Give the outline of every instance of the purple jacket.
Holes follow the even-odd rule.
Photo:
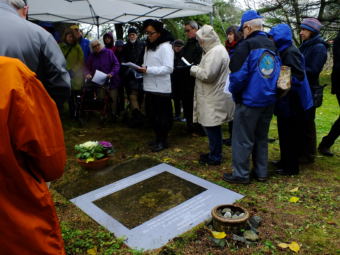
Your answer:
[[[86,68],[85,75],[90,74],[93,76],[96,70],[102,71],[103,72],[107,74],[111,74],[112,76],[110,84],[110,88],[112,89],[117,88],[120,84],[120,79],[118,74],[120,67],[120,65],[116,57],[112,51],[105,48],[103,48],[98,54],[93,52],[89,57],[86,63]]]

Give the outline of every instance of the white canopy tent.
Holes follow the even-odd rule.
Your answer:
[[[172,18],[197,15],[204,14],[212,12],[212,0],[130,0],[29,0],[29,19],[36,20],[54,22],[76,22],[97,25],[97,26],[108,23],[123,23],[139,21],[151,18],[158,19]]]

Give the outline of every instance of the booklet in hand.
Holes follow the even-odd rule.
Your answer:
[[[131,62],[125,62],[121,63],[121,65],[129,67],[135,69],[139,69],[142,67],[140,66],[139,66]]]
[[[98,70],[97,69],[92,79],[92,83],[93,82],[99,85],[104,85],[107,79],[107,74]]]

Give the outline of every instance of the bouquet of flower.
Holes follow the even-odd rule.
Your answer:
[[[77,152],[76,157],[81,160],[85,160],[86,163],[104,158],[109,156],[113,151],[113,147],[111,143],[107,141],[88,141],[86,142],[81,144],[75,145],[75,151]]]

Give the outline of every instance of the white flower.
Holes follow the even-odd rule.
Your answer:
[[[84,148],[90,149],[98,145],[98,142],[96,141],[90,141],[86,142],[82,144],[79,145]]]

